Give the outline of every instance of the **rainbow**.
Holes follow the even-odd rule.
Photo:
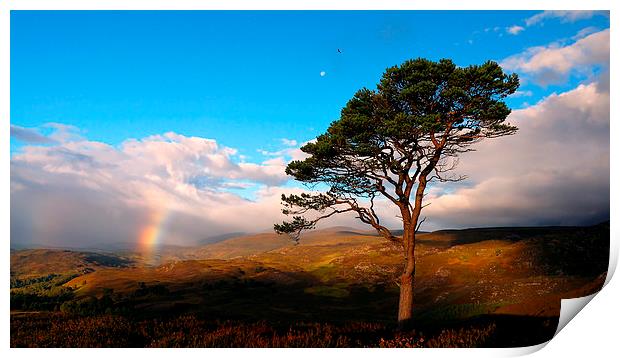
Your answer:
[[[143,226],[139,229],[138,238],[138,251],[143,254],[148,262],[152,263],[156,263],[157,259],[156,255],[160,244],[165,234],[167,221],[170,215],[168,210],[153,210],[148,216]]]

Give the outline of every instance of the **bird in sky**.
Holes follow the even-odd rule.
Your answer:
[[[338,53],[342,53],[340,49],[337,49]]]

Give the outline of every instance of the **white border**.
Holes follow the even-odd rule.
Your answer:
[[[253,0],[208,0],[204,1],[188,0],[97,0],[11,0],[3,1],[3,7],[18,10],[35,9],[39,10],[88,9],[146,9],[169,10],[197,9],[214,10],[308,10],[389,10],[393,9],[430,10],[536,10],[551,9],[578,10],[609,9],[613,7],[611,0],[563,0],[560,6],[557,1],[549,0],[506,0],[502,1],[488,0],[472,0],[468,1],[448,0],[419,1],[395,0],[384,0],[380,1],[372,0],[268,0],[259,1]]]
[[[77,0],[0,0],[0,117],[3,122],[0,143],[2,147],[2,169],[0,196],[0,228],[4,229],[5,251],[9,245],[10,182],[9,172],[10,162],[9,145],[10,37],[10,10],[117,10],[152,9],[179,10],[185,9],[224,10],[244,9],[251,10],[338,10],[347,9],[370,10],[413,9],[422,10],[480,10],[484,9],[503,10],[568,9],[574,10],[611,9],[611,63],[615,63],[617,45],[615,31],[617,2],[598,0],[564,0],[560,2],[551,0],[455,1],[444,0],[422,1],[384,0],[380,1],[364,0],[355,1],[313,0],[296,1],[274,0],[269,1],[243,0],[194,1],[188,0],[117,0],[99,1]],[[489,349],[481,350],[459,349],[419,350],[414,353],[436,356],[458,355],[471,356],[511,356],[531,353],[543,347],[537,356],[581,355],[597,353],[602,354],[617,351],[615,329],[618,316],[617,302],[620,302],[620,287],[617,281],[609,283],[617,265],[619,229],[615,223],[618,209],[614,199],[618,198],[616,187],[611,184],[611,237],[610,272],[604,289],[562,332],[547,344],[522,349]],[[10,335],[9,315],[2,316],[3,349],[14,355],[83,355],[85,351],[69,349],[23,350],[9,349]],[[205,353],[223,356],[233,356],[250,353],[241,349],[198,350],[194,349],[158,350],[139,351],[139,353],[157,356],[171,353],[204,357]],[[346,351],[359,356],[386,354],[408,356],[414,352],[410,350],[387,350],[351,349]],[[612,99],[611,118],[611,158],[618,158],[618,144],[612,139],[618,135],[617,110]],[[261,357],[288,356],[292,351],[281,349],[253,349],[250,354]],[[338,355],[345,352],[338,350],[298,349],[294,351],[296,355],[309,356],[328,354]],[[9,277],[10,254],[5,252],[3,256],[2,274],[6,281]],[[611,160],[611,183],[619,183],[618,166]],[[111,354],[106,350],[88,350],[89,355],[102,356]],[[611,94],[615,94],[616,72],[611,70]],[[4,311],[8,312],[8,294],[0,297]],[[119,354],[135,354],[136,350],[122,349]]]

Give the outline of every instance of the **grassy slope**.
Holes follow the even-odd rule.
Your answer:
[[[191,250],[162,253],[160,265],[152,265],[135,253],[127,253],[122,256],[52,250],[26,250],[11,252],[11,278],[37,277],[52,273],[77,273],[81,275],[64,284],[74,295],[72,299],[77,301],[103,297],[106,288],[113,289],[112,301],[129,307],[134,324],[164,317],[174,320],[181,314],[189,313],[207,320],[220,319],[263,321],[275,327],[301,321],[346,324],[361,322],[383,325],[393,325],[398,298],[398,288],[395,282],[402,265],[402,253],[398,247],[366,233],[337,228],[309,233],[297,247],[283,238],[270,234],[250,235],[230,239]],[[586,228],[518,228],[451,230],[420,234],[418,240],[415,303],[415,322],[423,331],[440,333],[447,329],[473,326],[494,328],[487,344],[507,346],[538,343],[552,336],[559,311],[560,299],[587,295],[600,289],[604,280],[608,257],[609,224]],[[37,322],[20,314],[11,315],[15,325]],[[57,317],[52,325],[58,329],[68,329],[62,317]],[[395,339],[386,346],[401,346],[411,341]],[[370,342],[376,341],[376,333],[369,332]],[[455,333],[453,339],[460,340],[463,334]],[[531,332],[529,336],[517,332]]]
[[[22,278],[27,278],[43,276],[50,274],[81,273],[89,272],[104,267],[130,267],[134,262],[124,257],[110,254],[104,254],[88,252],[76,252],[68,250],[36,249],[29,249],[27,250],[19,250],[11,252],[11,277]]]
[[[292,242],[284,236],[277,235],[272,232],[249,235],[243,235],[229,238],[215,243],[204,245],[199,247],[182,249],[162,254],[162,260],[213,259],[228,259],[248,256],[254,254],[261,253],[292,246]],[[373,236],[366,236],[363,232],[359,232],[345,227],[336,227],[327,229],[314,231],[310,232],[305,235],[301,245],[315,245],[352,242],[359,242],[363,240],[374,240]]]
[[[64,284],[73,294],[72,301],[102,299],[105,289],[113,289],[112,301],[130,308],[133,321],[176,317],[188,313],[207,320],[224,319],[267,322],[274,327],[300,321],[345,324],[360,322],[385,325],[393,325],[398,299],[397,278],[402,266],[402,253],[400,248],[375,236],[339,228],[319,231],[306,235],[298,246],[272,234],[250,235],[226,240],[190,251],[195,259],[186,259],[188,251],[164,254],[160,265],[148,265],[136,254],[132,254],[133,261],[115,255],[72,252],[61,250],[28,250],[11,252],[11,277],[29,278],[54,273],[78,272],[80,276]],[[415,296],[415,321],[424,332],[440,332],[451,327],[457,330],[467,326],[495,327],[491,345],[514,345],[539,343],[553,335],[562,298],[578,297],[598,291],[604,281],[608,258],[609,224],[586,228],[530,228],[453,230],[422,234],[418,236]],[[59,317],[58,327],[64,329],[63,319]],[[531,332],[528,337],[514,332]],[[404,344],[398,340],[388,344]]]
[[[274,235],[264,234],[231,239],[205,247],[196,257],[238,257],[226,260],[214,259],[171,261],[157,267],[103,268],[68,282],[65,286],[73,287],[78,297],[101,296],[104,288],[113,288],[115,293],[129,295],[138,288],[138,282],[169,287],[169,293],[160,297],[150,297],[139,304],[143,307],[185,307],[191,310],[217,314],[218,310],[232,310],[243,316],[272,319],[282,312],[303,317],[313,312],[328,318],[348,317],[347,311],[364,309],[354,315],[371,319],[392,319],[398,288],[395,283],[401,266],[401,252],[399,248],[376,237],[333,230],[306,236],[300,245],[294,246],[287,242],[276,245]],[[604,279],[606,253],[599,238],[600,228],[580,229],[539,229],[533,233],[531,229],[500,230],[493,236],[493,231],[484,230],[482,242],[471,229],[462,234],[457,231],[422,234],[417,249],[416,293],[417,311],[422,317],[465,317],[489,313],[503,313],[551,317],[559,314],[559,299],[595,292],[601,285],[591,281]]]

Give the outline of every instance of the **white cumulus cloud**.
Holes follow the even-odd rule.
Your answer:
[[[610,35],[608,28],[588,35],[569,45],[563,46],[556,44],[545,46],[532,47],[521,53],[508,57],[501,62],[502,67],[531,76],[535,82],[542,84],[558,83],[566,79],[572,72],[587,73],[595,66],[608,67],[609,63]]]
[[[609,17],[609,11],[581,10],[548,10],[534,15],[529,18],[525,20],[526,25],[529,26],[542,23],[548,19],[560,19],[561,22],[574,22],[580,20],[592,18],[596,15],[601,15]]]
[[[279,196],[266,188],[279,188],[288,181],[284,169],[289,157],[275,157],[260,163],[243,162],[236,159],[237,150],[218,144],[215,140],[168,133],[135,140],[128,140],[117,147],[84,139],[65,142],[51,146],[27,146],[11,158],[11,241],[17,243],[28,243],[44,241],[50,245],[75,244],[85,245],[106,242],[134,240],[147,217],[153,212],[173,213],[167,236],[167,243],[187,243],[226,231],[253,231],[269,228],[279,216]],[[249,200],[229,190],[258,187],[255,200]]]
[[[597,83],[590,83],[564,93],[551,95],[533,106],[515,111],[509,116],[508,121],[518,126],[519,130],[515,135],[486,141],[479,144],[476,151],[463,155],[456,172],[470,176],[467,181],[454,186],[452,191],[446,191],[444,187],[436,187],[425,200],[430,204],[424,211],[434,228],[515,225],[565,225],[590,224],[609,219],[610,181],[609,163],[610,157],[609,139],[610,99],[607,89]]]

